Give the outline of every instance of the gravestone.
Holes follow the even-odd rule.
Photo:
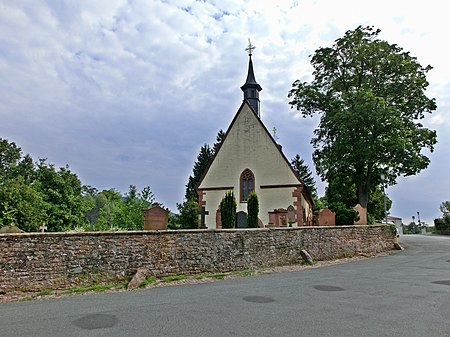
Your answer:
[[[236,228],[248,228],[247,217],[247,216],[246,212],[242,211],[241,211],[236,214]]]
[[[287,216],[288,222],[291,226],[291,224],[296,222],[296,213],[295,209],[291,204],[287,209]]]
[[[24,231],[19,228],[14,224],[10,224],[8,225],[4,225],[4,226],[0,228],[0,234],[7,233],[23,233]]]
[[[144,210],[144,230],[167,230],[168,218],[169,210],[165,209],[158,204],[154,203],[151,208]]]
[[[360,204],[358,204],[353,208],[359,215],[359,220],[355,221],[354,224],[357,225],[367,225],[367,209],[362,207]]]
[[[319,211],[318,218],[318,226],[335,226],[335,213],[329,209],[328,208],[324,208]]]
[[[220,209],[217,209],[216,214],[216,227],[217,229],[221,229],[222,227],[221,220],[221,216]]]
[[[287,227],[287,215],[288,211],[286,209],[280,208],[278,209],[274,209],[274,211],[267,212],[269,213],[269,223],[267,227]]]

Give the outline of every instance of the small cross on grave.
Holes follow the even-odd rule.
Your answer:
[[[39,230],[40,228],[41,232],[45,232],[46,228],[47,230],[47,225],[46,227],[45,223],[42,223],[42,225],[40,225]]]
[[[205,219],[206,215],[209,215],[209,211],[206,211],[206,209],[204,205],[203,207],[202,205],[201,210],[199,213],[201,217],[200,220],[200,227],[198,228],[207,228],[205,223]]]
[[[277,132],[277,128],[275,127],[274,126],[272,132],[273,130],[273,138],[274,140],[278,140]]]

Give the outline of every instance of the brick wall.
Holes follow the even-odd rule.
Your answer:
[[[370,226],[281,228],[227,230],[155,231],[124,232],[106,233],[102,232],[86,233],[42,233],[0,234],[0,289],[40,289],[48,287],[66,287],[73,284],[84,284],[128,277],[134,274],[138,268],[145,267],[151,270],[155,276],[161,276],[210,272],[221,272],[293,264],[301,262],[300,249],[306,249],[315,260],[324,260],[354,255],[387,251],[393,248],[394,234],[388,226]]]

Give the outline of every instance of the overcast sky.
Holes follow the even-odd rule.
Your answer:
[[[440,215],[439,204],[450,199],[450,116],[447,112],[450,104],[450,65],[448,61],[448,11],[444,0],[419,1],[303,0],[270,1],[96,0],[32,0],[0,0],[0,137],[14,142],[35,159],[45,158],[59,167],[67,164],[83,183],[102,189],[114,188],[124,193],[132,183],[140,189],[149,185],[159,201],[174,211],[176,202],[182,202],[188,177],[202,143],[213,144],[218,131],[227,129],[242,100],[240,86],[244,84],[247,72],[248,57],[245,51],[249,37],[256,47],[253,58],[256,79],[263,89],[260,95],[263,122],[270,131],[276,126],[278,139],[288,159],[300,154],[313,169],[310,141],[318,118],[304,119],[289,108],[287,95],[295,79],[312,80],[310,56],[318,47],[331,46],[334,40],[360,25],[373,25],[382,31],[380,37],[409,51],[424,66],[430,64],[428,96],[436,98],[438,110],[424,120],[424,125],[438,131],[438,142],[429,167],[416,176],[398,179],[398,184],[386,190],[393,202],[392,215],[402,217],[406,223],[419,211],[422,219],[430,222]],[[321,196],[325,186],[317,179]]]

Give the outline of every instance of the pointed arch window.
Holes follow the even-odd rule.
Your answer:
[[[240,201],[243,202],[247,202],[248,197],[250,193],[254,191],[255,185],[255,180],[254,175],[251,170],[247,169],[245,169],[242,173],[240,179]]]

